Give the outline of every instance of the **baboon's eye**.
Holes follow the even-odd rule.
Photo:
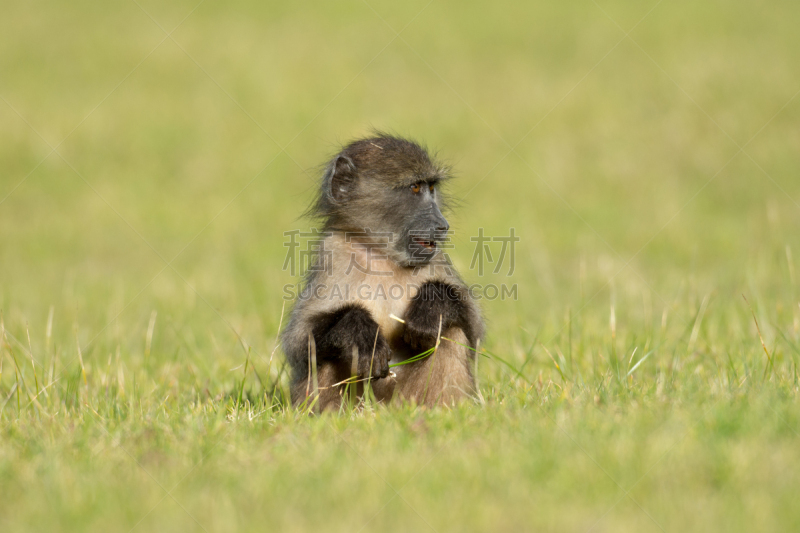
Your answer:
[[[435,189],[434,184],[430,183],[432,184],[429,184],[429,189],[431,193],[435,193],[434,192]]]
[[[414,183],[416,184],[411,185],[411,191],[415,194],[419,193],[421,189],[420,184],[418,183]]]

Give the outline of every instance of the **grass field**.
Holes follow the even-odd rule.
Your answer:
[[[800,531],[800,407],[798,400],[800,349],[800,39],[798,2],[583,1],[539,3],[369,0],[293,3],[125,0],[119,2],[7,0],[0,21],[0,525],[1,531]],[[455,234],[454,262],[471,283],[517,285],[518,299],[483,301],[489,327],[479,368],[481,399],[454,409],[370,406],[360,411],[313,417],[285,406],[281,353],[274,351],[284,305],[284,285],[298,281],[284,266],[286,231],[311,227],[298,216],[311,198],[319,165],[342,143],[373,128],[390,130],[423,140],[456,169],[450,192],[462,204],[449,218]],[[495,237],[516,231],[514,272],[469,269],[478,228]]]

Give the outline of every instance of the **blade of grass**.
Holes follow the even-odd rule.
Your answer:
[[[555,366],[559,373],[563,382],[566,382],[566,379],[564,375],[562,370],[558,364],[555,359],[549,351],[544,345],[540,343],[540,344]]]
[[[636,369],[655,351],[650,351],[641,358],[628,372],[626,377],[627,377],[631,376]]]
[[[476,350],[476,349],[458,342],[446,337],[442,337],[442,339],[466,348],[488,359],[494,359],[502,363],[514,372],[518,377],[530,384],[533,383],[510,363],[504,359],[484,349],[481,351]]]
[[[763,379],[766,380],[767,374],[771,368],[774,372],[773,364],[773,360],[766,346],[756,317],[753,309],[746,297],[742,295],[750,310],[752,315],[756,326],[760,342],[765,353],[768,361],[764,372]]]
[[[441,339],[442,325],[443,321],[443,317],[441,314],[437,333],[437,339],[435,345],[433,349],[433,353],[431,357],[430,368],[423,395],[422,401],[425,402],[427,398],[427,394],[434,367],[436,353],[440,344]]]

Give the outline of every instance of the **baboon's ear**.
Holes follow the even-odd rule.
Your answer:
[[[330,188],[331,196],[338,202],[343,201],[350,197],[356,185],[357,177],[356,169],[352,160],[348,157],[340,154],[332,163],[330,183]]]

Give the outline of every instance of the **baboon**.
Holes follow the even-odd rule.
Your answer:
[[[475,350],[485,330],[479,308],[443,251],[450,227],[441,210],[447,203],[440,186],[451,176],[448,168],[434,161],[425,149],[413,141],[379,132],[373,136],[350,143],[325,165],[317,198],[307,213],[322,222],[319,246],[282,337],[282,346],[292,373],[291,396],[295,405],[305,402],[310,395],[318,394],[315,408],[322,410],[340,407],[345,386],[340,383],[357,375],[357,394],[362,395],[367,381],[380,402],[397,397],[424,405],[449,404],[469,396],[475,387],[472,366]],[[390,363],[402,362],[436,346],[438,339],[438,347],[429,356],[390,369]]]

